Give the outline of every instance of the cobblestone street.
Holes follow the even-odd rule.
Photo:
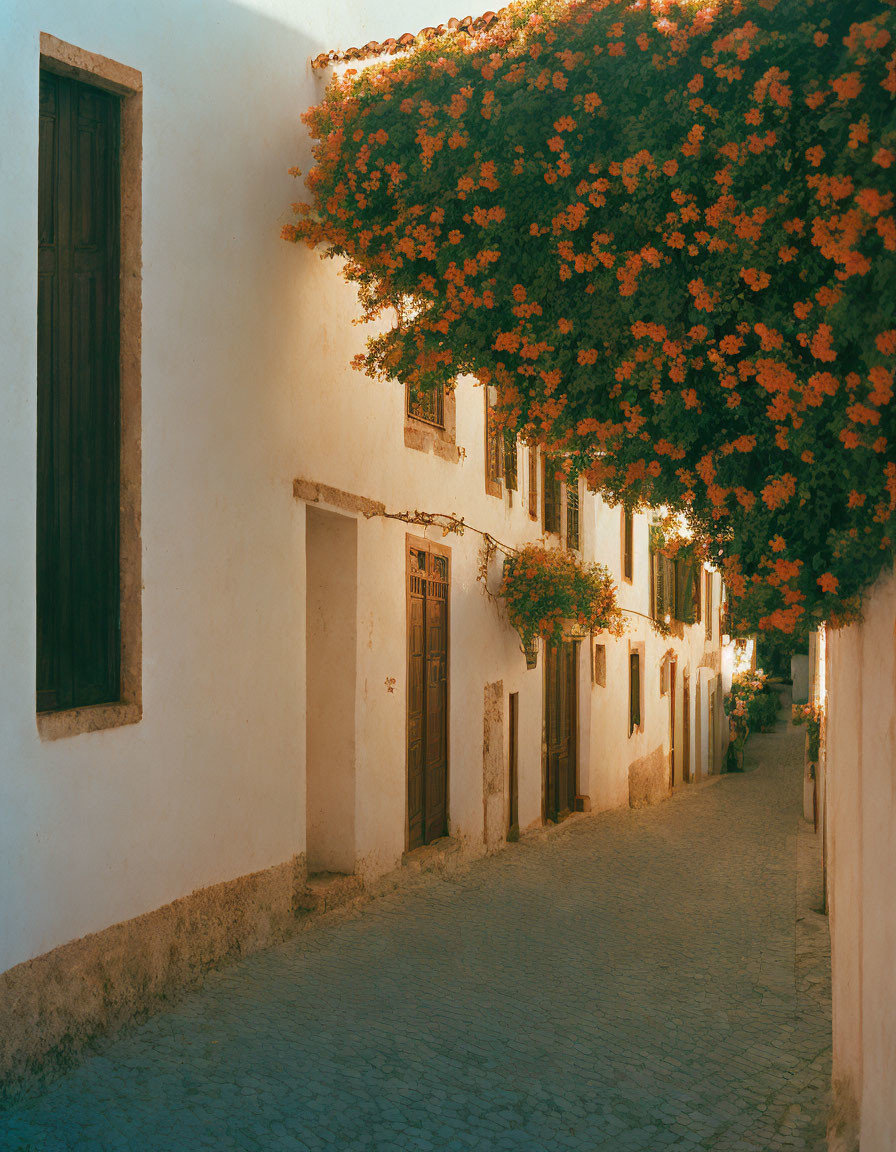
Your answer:
[[[533,833],[498,855],[449,872],[423,875],[358,909],[333,915],[276,948],[209,975],[202,990],[108,1042],[48,1088],[0,1113],[0,1148],[17,1152],[172,1152],[237,1149],[253,1152],[347,1150],[659,1152],[666,1148],[728,1152],[821,1149],[830,1059],[830,999],[826,921],[822,915],[818,839],[800,819],[803,730],[785,729],[782,719],[777,733],[751,738],[744,774],[722,776],[653,808],[575,817],[555,831]]]

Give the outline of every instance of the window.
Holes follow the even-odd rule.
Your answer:
[[[630,726],[629,733],[630,735],[641,725],[641,695],[640,652],[630,652]]]
[[[501,481],[502,475],[502,461],[503,435],[498,425],[496,409],[496,391],[489,385],[485,390],[486,416],[486,490],[491,495],[500,497],[502,493]]]
[[[694,560],[689,558],[672,559],[654,551],[651,555],[652,581],[652,615],[657,621],[674,620],[690,625],[697,620],[697,603],[699,599],[699,570]]]
[[[444,386],[426,390],[418,390],[409,385],[406,389],[407,416],[441,428],[445,428],[445,390]]]
[[[518,449],[517,436],[515,430],[507,429],[504,434],[504,482],[507,489],[513,491],[518,491]]]
[[[593,672],[592,679],[595,685],[603,687],[606,686],[606,648],[605,644],[594,644]]]
[[[142,80],[139,72],[41,33],[38,199],[36,631],[36,705],[38,734],[45,740],[136,722],[141,719],[140,374],[140,260]]]
[[[578,480],[571,480],[566,486],[567,508],[567,548],[574,550],[580,550],[580,506]]]
[[[543,520],[545,532],[560,534],[561,528],[561,482],[558,468],[554,459],[546,456],[544,460],[544,507]]]
[[[37,710],[42,713],[120,700],[119,462],[120,446],[119,387],[119,98],[75,80],[43,72],[40,89],[39,196],[37,579]]]
[[[705,633],[707,641],[713,641],[713,592],[712,588],[713,580],[712,573],[708,571],[704,571],[705,605]]]
[[[623,519],[623,578],[630,583],[633,579],[633,539],[634,517],[632,511],[624,507],[622,511]]]
[[[535,444],[529,446],[528,453],[528,508],[530,519],[538,520],[538,450]]]

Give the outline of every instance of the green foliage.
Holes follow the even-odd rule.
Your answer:
[[[679,510],[727,578],[736,627],[802,635],[824,618],[835,624],[856,616],[864,590],[894,558],[891,523],[896,504],[893,373],[896,362],[896,224],[892,184],[896,161],[896,20],[890,0],[720,0],[718,4],[664,3],[661,11],[619,0],[548,0],[514,7],[486,33],[432,40],[406,58],[331,83],[326,98],[307,118],[318,145],[300,221],[285,233],[340,257],[369,317],[397,314],[398,323],[371,341],[360,367],[424,388],[466,372],[496,386],[509,425],[571,460],[609,498]]]
[[[499,594],[504,597],[509,620],[521,635],[524,646],[540,636],[553,643],[559,643],[563,638],[564,621],[572,621],[587,632],[608,631],[619,636],[624,631],[622,617],[616,601],[616,589],[608,572],[602,565],[584,563],[569,551],[530,544],[505,558],[502,583]]]

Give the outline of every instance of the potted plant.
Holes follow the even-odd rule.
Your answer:
[[[624,629],[621,612],[616,601],[616,590],[608,571],[602,565],[583,562],[570,552],[532,543],[505,558],[500,595],[504,598],[509,621],[519,633],[527,656],[527,666],[534,667],[533,652],[537,652],[537,640],[543,637],[547,643],[559,644],[566,638],[580,638],[592,632],[607,631],[620,635]]]

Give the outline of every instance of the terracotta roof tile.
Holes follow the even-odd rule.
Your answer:
[[[428,39],[451,33],[471,35],[486,29],[496,20],[506,12],[507,8],[501,8],[498,12],[488,11],[477,17],[452,18],[445,23],[424,28],[415,34],[407,33],[395,38],[390,38],[381,42],[371,41],[359,48],[351,47],[341,51],[332,51],[320,54],[311,60],[312,69],[323,69],[333,64],[350,61],[370,59],[378,56],[391,55],[404,51]]]

